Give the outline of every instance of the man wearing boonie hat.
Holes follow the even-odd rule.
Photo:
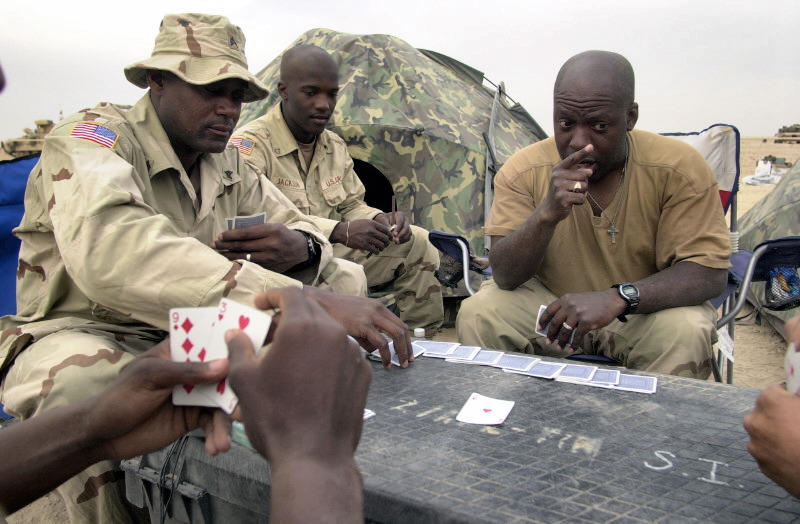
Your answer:
[[[405,324],[374,300],[335,294],[325,289],[365,293],[365,274],[333,264],[331,247],[324,234],[263,176],[243,162],[237,148],[225,148],[240,114],[242,102],[264,98],[268,90],[247,69],[242,31],[222,16],[183,14],[164,17],[150,58],[125,68],[126,78],[149,91],[133,106],[102,104],[63,119],[46,138],[40,161],[31,172],[25,198],[25,215],[15,233],[22,241],[17,276],[17,314],[0,319],[1,401],[8,412],[21,419],[100,393],[132,358],[167,336],[169,308],[217,305],[222,296],[252,306],[255,294],[274,287],[299,286],[369,349],[379,348],[387,366],[390,354],[383,333],[391,335],[405,365],[410,344]],[[127,522],[148,517],[125,502],[124,476],[115,463],[104,462],[85,470],[59,488],[73,522]],[[261,224],[243,228],[246,238],[220,240],[220,234],[231,228],[227,219],[254,219]],[[213,411],[215,422],[225,424],[218,410]]]

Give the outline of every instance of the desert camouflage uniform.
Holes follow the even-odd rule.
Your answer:
[[[204,155],[198,160],[202,198],[197,198],[191,182],[171,146],[147,94],[134,107],[103,104],[64,119],[46,139],[41,159],[30,175],[25,197],[25,215],[15,233],[22,241],[18,273],[17,315],[1,318],[0,358],[3,362],[2,402],[8,412],[22,419],[97,394],[107,386],[126,363],[167,335],[169,308],[215,305],[223,296],[250,305],[255,294],[269,288],[303,285],[300,281],[245,261],[231,262],[208,246],[227,227],[225,218],[266,212],[266,220],[311,233],[321,247],[320,274],[315,266],[296,276],[308,283],[334,279],[331,248],[327,238],[268,181],[243,162],[233,147],[220,154]],[[121,472],[108,462],[93,466],[60,487],[73,521],[124,522],[125,504],[108,491],[122,490]],[[366,289],[362,270],[361,274],[360,293]]]
[[[364,203],[365,189],[355,172],[344,141],[333,132],[326,130],[317,139],[311,165],[307,167],[294,138],[282,115],[281,107],[278,103],[264,117],[251,122],[235,132],[231,140],[243,154],[245,161],[264,173],[301,211],[312,216],[323,233],[329,237],[340,221],[371,219],[383,212]],[[380,286],[391,281],[395,290],[401,319],[412,328],[423,327],[430,331],[439,327],[444,319],[441,289],[434,273],[439,263],[438,250],[431,245],[427,238],[427,230],[412,225],[412,239],[404,244],[391,244],[378,255],[368,257],[366,252],[349,248],[341,244],[334,245],[334,255],[364,265],[369,286]]]

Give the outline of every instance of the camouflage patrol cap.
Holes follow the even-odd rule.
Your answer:
[[[245,38],[240,28],[234,25],[224,16],[200,14],[167,14],[162,21],[151,57],[133,64],[125,68],[125,77],[137,87],[148,88],[146,73],[148,69],[169,71],[188,83],[196,85],[205,85],[221,80],[232,78],[240,78],[248,83],[244,96],[244,101],[249,102],[262,99],[269,94],[265,85],[249,72],[244,50]]]

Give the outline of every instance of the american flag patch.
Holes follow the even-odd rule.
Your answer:
[[[238,136],[233,136],[228,142],[235,147],[243,154],[250,155],[254,146],[254,142],[245,138]]]
[[[69,136],[80,138],[94,142],[108,148],[113,148],[119,136],[109,129],[90,122],[78,122],[73,128]]]

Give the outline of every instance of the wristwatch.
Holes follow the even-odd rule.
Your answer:
[[[306,238],[307,242],[308,256],[308,261],[313,261],[316,255],[316,244],[311,234],[305,231],[300,230],[299,232],[303,234]]]
[[[306,231],[296,230],[305,236],[307,242],[308,258],[306,261],[298,263],[287,271],[289,273],[307,268],[319,260],[321,253],[317,248],[317,244],[312,235]]]
[[[618,292],[622,299],[626,301],[627,306],[624,312],[617,317],[622,323],[627,321],[626,315],[635,313],[638,308],[640,301],[640,297],[638,288],[634,284],[625,282],[627,283],[614,284],[611,288],[617,288]]]

